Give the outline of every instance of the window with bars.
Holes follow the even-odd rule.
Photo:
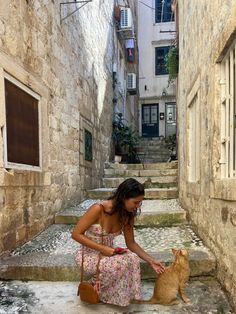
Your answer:
[[[84,133],[85,147],[85,160],[90,161],[92,161],[93,157],[92,150],[92,133],[90,132],[86,129],[84,129]]]
[[[4,80],[5,92],[5,107],[6,117],[5,140],[5,167],[9,168],[24,169],[40,169],[40,152],[39,129],[39,96],[22,84],[11,78],[6,75]]]
[[[166,66],[166,62],[165,60],[170,48],[170,46],[167,46],[163,47],[156,47],[155,50],[155,75],[164,75],[168,74],[168,72]]]
[[[155,23],[168,22],[174,21],[174,14],[171,7],[172,0],[155,0]]]
[[[221,158],[220,162],[221,166],[221,178],[236,178],[236,41],[234,41],[221,63],[220,67],[221,71],[221,81],[220,79],[221,87]]]

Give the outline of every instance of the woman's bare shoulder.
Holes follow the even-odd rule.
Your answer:
[[[112,211],[112,200],[103,200],[105,201],[101,201],[100,203],[103,207],[104,211],[108,213]]]
[[[102,212],[103,208],[103,206],[100,206],[103,204],[99,203],[95,203],[93,204],[87,209],[87,213],[92,213],[96,215],[100,214]]]

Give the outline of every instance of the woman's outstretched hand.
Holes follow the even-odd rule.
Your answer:
[[[152,260],[150,263],[150,264],[155,271],[155,272],[159,273],[163,273],[165,271],[165,267],[158,261],[156,260]]]

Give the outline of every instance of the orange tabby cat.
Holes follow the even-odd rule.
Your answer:
[[[188,251],[185,249],[177,250],[172,248],[172,251],[175,256],[175,260],[170,266],[165,269],[164,273],[159,274],[156,280],[153,295],[150,300],[135,300],[131,303],[144,303],[153,304],[172,305],[180,303],[177,298],[178,291],[183,301],[187,303],[190,301],[187,296],[184,289],[185,285],[189,278],[190,272],[188,256]]]

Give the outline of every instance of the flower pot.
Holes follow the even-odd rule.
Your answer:
[[[120,163],[122,158],[123,157],[119,155],[115,155],[114,163],[115,162],[116,163]]]

